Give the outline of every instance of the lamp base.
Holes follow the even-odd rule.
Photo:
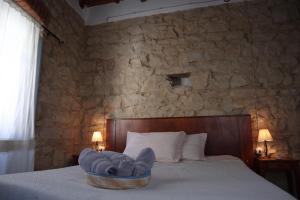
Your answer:
[[[99,150],[99,143],[97,142],[95,142],[95,145],[93,149],[98,152]]]
[[[93,149],[98,152],[101,152],[105,150],[105,146],[100,144],[97,142],[96,143]]]
[[[268,150],[267,141],[264,141],[265,151],[265,157],[268,158]]]

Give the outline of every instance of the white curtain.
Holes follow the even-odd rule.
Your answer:
[[[11,1],[7,0],[0,0],[0,173],[11,173],[29,171],[33,171],[34,161],[34,123],[36,83],[38,44],[39,40],[40,26],[30,17],[25,13]]]

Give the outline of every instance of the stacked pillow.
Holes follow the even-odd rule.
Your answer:
[[[204,153],[207,136],[207,133],[198,133],[200,134],[195,134],[187,135],[187,136],[183,145],[182,154],[182,159],[195,160],[205,160],[205,155]]]
[[[177,132],[157,132],[145,133],[127,132],[127,140],[126,147],[123,153],[135,159],[140,151],[144,148],[152,148],[156,156],[156,161],[161,162],[178,162],[182,159],[195,160],[205,160],[204,150],[207,137],[206,133],[193,134],[189,135],[182,131]]]

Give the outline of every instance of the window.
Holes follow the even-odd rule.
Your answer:
[[[26,151],[32,154],[31,159],[33,162],[32,144],[34,136],[34,121],[35,99],[35,93],[36,83],[38,46],[40,29],[39,25],[34,21],[11,1],[4,0],[0,0],[0,142],[0,151],[2,155],[0,158],[0,166],[13,166],[10,162],[17,161],[17,165],[22,168],[24,163],[24,171],[27,171],[28,161],[29,156],[23,156]],[[24,159],[19,159],[21,151]],[[3,152],[7,152],[4,157]],[[8,147],[8,149],[1,149],[2,148]],[[33,163],[30,163],[32,169]]]

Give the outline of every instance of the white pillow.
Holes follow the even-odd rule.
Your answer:
[[[154,152],[156,157],[156,161],[161,162],[176,162],[180,161],[182,153],[182,146],[185,140],[185,136],[186,136],[185,132],[181,131],[182,132],[159,132],[143,133],[127,132],[127,140],[126,147],[123,153],[135,159],[139,153],[142,149],[148,147],[152,148]]]
[[[196,134],[186,135],[186,139],[183,145],[182,153],[182,157],[183,159],[196,160],[205,160],[204,150],[207,137],[207,133],[199,133],[201,134]]]

